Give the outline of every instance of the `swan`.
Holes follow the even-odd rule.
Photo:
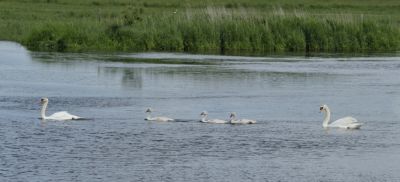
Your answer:
[[[42,104],[41,113],[41,119],[46,120],[72,120],[81,119],[81,117],[70,114],[69,113],[65,111],[57,112],[49,116],[46,116],[46,112],[47,106],[49,101],[48,98],[41,98],[41,106]]]
[[[152,108],[146,108],[148,109],[144,112],[147,114],[147,118],[146,116],[145,120],[152,121],[159,121],[164,122],[173,121],[175,120],[167,117],[151,117],[151,113],[153,112]]]
[[[345,117],[329,123],[330,121],[331,113],[329,108],[327,105],[323,105],[321,106],[320,107],[320,111],[324,112],[325,113],[325,117],[323,121],[323,127],[326,128],[332,127],[348,129],[359,129],[362,125],[362,123],[359,123],[355,118],[351,117]]]
[[[224,124],[229,123],[228,121],[217,119],[207,119],[208,113],[205,111],[204,111],[200,114],[201,118],[200,122],[207,123],[220,124]]]
[[[236,113],[234,112],[233,111],[230,115],[230,120],[229,120],[231,124],[255,124],[256,122],[255,120],[245,119],[236,119]]]

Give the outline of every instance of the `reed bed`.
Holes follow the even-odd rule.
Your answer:
[[[127,51],[131,52],[144,51],[204,52],[227,53],[242,53],[297,52],[355,52],[359,53],[370,52],[383,52],[398,51],[400,47],[400,24],[397,16],[384,15],[341,13],[330,13],[316,14],[300,8],[285,10],[280,6],[272,6],[266,9],[262,9],[237,5],[211,6],[196,8],[170,8],[166,11],[155,12],[147,10],[143,7],[129,6],[125,4],[123,10],[105,11],[84,8],[73,11],[59,11],[55,17],[46,18],[40,17],[35,22],[35,17],[29,17],[25,19],[21,17],[0,19],[0,39],[19,41],[31,50],[40,51],[66,51],[70,52],[91,51]],[[93,1],[91,6],[100,6],[102,2]],[[16,22],[17,18],[23,21]]]

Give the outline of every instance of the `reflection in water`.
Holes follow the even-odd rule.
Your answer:
[[[162,88],[163,84],[174,85],[179,88],[192,87],[212,87],[216,88],[221,87],[225,88],[240,89],[244,87],[255,86],[263,88],[284,86],[288,82],[299,85],[299,86],[303,85],[307,86],[316,82],[333,82],[335,77],[339,78],[344,76],[320,73],[288,72],[271,72],[255,71],[239,69],[234,69],[227,67],[197,66],[189,67],[190,66],[172,67],[100,67],[98,74],[101,75],[111,77],[121,77],[122,82],[122,86],[127,87],[141,88],[143,84],[143,79],[147,82],[155,82]]]
[[[108,67],[102,67],[98,69],[98,74],[101,75],[105,75],[110,77],[112,76],[116,77],[114,76],[122,77],[121,80],[122,86],[127,87],[138,88],[138,89],[142,88],[143,81],[142,77],[143,73],[142,74],[143,70],[142,69],[132,68],[109,67]]]
[[[240,89],[242,87],[247,87],[255,85],[265,89],[267,87],[278,87],[286,82],[301,85],[313,84],[315,82],[321,82],[328,81],[332,83],[332,78],[340,76],[311,70],[299,71],[301,72],[292,71],[290,66],[286,66],[290,70],[285,70],[285,66],[283,67],[279,63],[275,65],[268,62],[258,62],[248,69],[241,68],[243,63],[237,61],[231,62],[222,61],[221,66],[205,65],[165,65],[138,63],[134,64],[130,64],[114,62],[99,62],[94,60],[109,60],[111,55],[70,54],[50,53],[51,54],[39,53],[33,53],[33,61],[42,64],[49,69],[61,69],[67,71],[90,71],[97,66],[96,73],[103,79],[105,75],[109,81],[105,85],[114,85],[116,80],[120,80],[121,85],[115,85],[129,89],[129,87],[135,88],[139,88],[143,87],[143,80],[150,82],[161,82],[159,88],[163,88],[163,84],[175,85],[172,87],[186,87],[185,85],[191,86],[208,87],[220,87]],[[229,57],[230,61],[233,58]]]
[[[108,61],[121,59],[125,55],[50,53],[29,52],[19,45],[0,41],[0,135],[0,181],[129,181],[133,179],[145,181],[214,181],[399,181],[400,123],[400,79],[400,59],[395,57],[385,58],[352,58],[345,61],[341,58],[272,58],[228,57],[194,55],[157,54],[138,54],[143,60],[126,62]],[[335,109],[331,119],[352,115],[365,124],[363,128],[357,131],[321,129],[323,116],[319,113],[319,106],[326,103]],[[39,98],[46,96],[51,99],[49,112],[64,110],[94,120],[62,122],[39,122]],[[237,112],[240,117],[256,119],[258,124],[244,126],[216,125],[199,123],[199,113],[205,109],[215,118],[227,119],[229,112]],[[157,123],[144,121],[146,107],[152,107],[161,115],[167,115],[185,122]],[[146,62],[147,57],[166,55],[163,60]]]
[[[19,44],[11,42],[1,41],[0,42],[1,62],[2,67],[9,66],[22,66],[26,64],[26,62],[30,61],[31,59],[29,53],[24,47]]]

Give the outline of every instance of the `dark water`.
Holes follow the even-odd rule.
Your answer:
[[[334,58],[309,58],[293,57],[265,58],[214,56],[197,56],[181,54],[127,54],[113,55],[42,53],[28,52],[21,46],[8,42],[0,42],[0,181],[230,181],[400,181],[400,57]],[[323,130],[322,125],[323,116],[319,111],[319,106],[325,102],[331,107],[333,120],[350,114],[365,124],[361,130],[348,131],[342,130]],[[235,111],[239,117],[257,119],[257,124],[240,126],[203,124],[197,121],[202,110],[207,110],[212,118],[228,118],[228,112]],[[39,120],[40,98],[45,96],[50,98],[48,113],[66,110],[74,114],[91,119],[79,121],[53,121],[43,122]],[[144,121],[144,110],[151,105],[157,112],[186,122],[161,123]],[[118,59],[132,62],[119,62]]]

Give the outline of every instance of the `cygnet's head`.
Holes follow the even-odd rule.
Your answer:
[[[201,116],[207,116],[208,115],[207,111],[203,111],[200,115]]]
[[[145,112],[145,113],[149,113],[153,112],[152,108],[147,108]]]
[[[46,97],[42,98],[41,97],[41,102],[39,103],[43,104],[48,103],[48,98],[44,98]]]
[[[328,108],[328,106],[324,104],[325,105],[321,105],[320,107],[320,111],[326,111]]]
[[[235,112],[231,112],[230,114],[230,118],[236,117],[236,113]]]

